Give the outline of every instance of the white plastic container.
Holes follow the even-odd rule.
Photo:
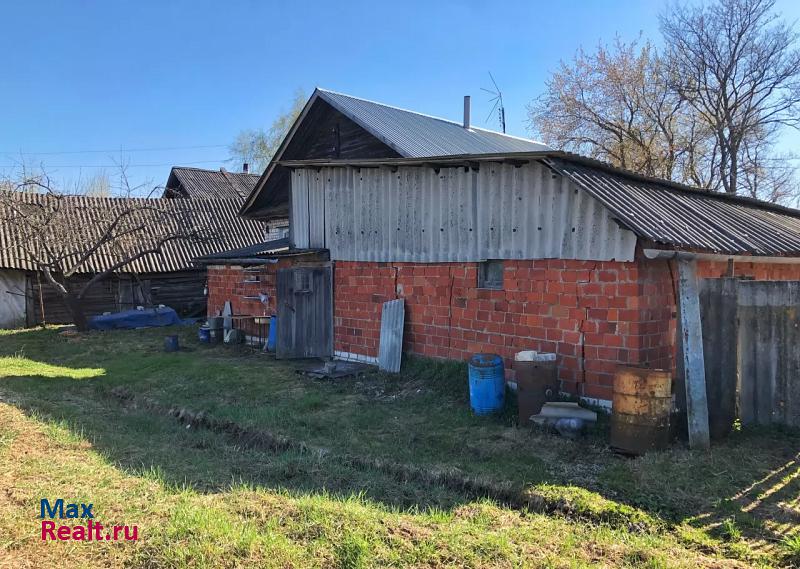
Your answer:
[[[532,361],[541,362],[556,361],[556,354],[554,353],[539,352],[534,350],[519,351],[515,355],[515,361]]]

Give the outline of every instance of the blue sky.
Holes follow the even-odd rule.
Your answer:
[[[640,34],[658,41],[658,17],[663,1],[483,2],[472,1],[382,2],[154,1],[121,2],[0,0],[3,29],[0,39],[3,68],[0,84],[0,171],[6,171],[23,157],[28,166],[42,164],[63,184],[91,175],[100,168],[113,175],[115,159],[128,162],[133,183],[164,184],[171,164],[236,169],[240,165],[227,162],[227,146],[241,129],[269,125],[276,114],[286,108],[298,87],[308,93],[319,86],[459,121],[465,93],[473,97],[473,124],[497,129],[497,121],[483,122],[492,105],[481,87],[490,87],[489,69],[504,92],[509,133],[526,136],[525,105],[540,93],[550,71],[581,47],[591,48],[618,35],[629,41]],[[800,6],[781,0],[778,7],[792,21],[800,16]],[[800,139],[787,137],[788,147]]]

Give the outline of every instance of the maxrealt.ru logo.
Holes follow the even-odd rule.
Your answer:
[[[125,540],[134,541],[138,539],[138,527],[123,525],[106,527],[94,520],[93,503],[65,503],[64,499],[57,499],[52,503],[47,499],[42,499],[40,503],[41,535],[43,541],[53,540],[58,541],[110,541]],[[86,519],[85,525],[59,525],[52,519]]]

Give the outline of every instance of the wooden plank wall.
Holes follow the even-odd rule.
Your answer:
[[[751,282],[738,282],[739,354],[739,399],[741,420],[745,424],[770,424],[775,423],[792,426],[800,426],[800,320],[797,315],[800,310],[800,282],[755,281]]]
[[[734,279],[705,279],[701,287],[701,311],[710,426],[712,436],[719,437],[727,433],[737,417],[745,424],[800,426],[800,282],[782,281],[749,281]]]
[[[709,404],[709,430],[712,438],[721,438],[729,433],[736,418],[737,336],[737,313],[736,280],[729,278],[724,279],[703,279],[701,286],[700,300],[707,397]]]
[[[162,304],[172,307],[183,317],[205,316],[206,298],[204,291],[206,280],[206,270],[197,270],[158,274],[131,275],[127,274],[115,275],[91,287],[86,297],[86,309],[89,316],[133,308],[138,305],[155,306]],[[40,299],[40,282],[44,309],[44,319],[49,324],[66,324],[71,322],[71,318],[60,296],[41,278],[37,279],[36,273],[27,273],[27,326],[35,326],[42,323],[42,317]],[[85,283],[90,279],[88,275],[77,278],[77,283]]]

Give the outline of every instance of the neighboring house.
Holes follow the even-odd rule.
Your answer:
[[[238,200],[240,204],[252,193],[259,179],[258,175],[248,173],[246,163],[243,173],[230,172],[223,168],[216,170],[211,170],[188,167],[172,167],[162,197],[169,199],[183,198],[194,199],[215,199]],[[288,219],[286,215],[266,220],[267,229],[266,240],[277,239],[288,235]]]
[[[186,200],[103,198],[67,196],[59,199],[59,207],[67,207],[76,227],[86,227],[108,218],[108,212],[122,202],[134,201],[157,210],[176,210],[196,221],[197,226],[211,238],[203,242],[178,240],[165,244],[162,255],[152,254],[139,258],[109,278],[94,285],[85,300],[88,315],[134,307],[139,305],[152,306],[164,304],[176,309],[182,316],[203,316],[206,309],[206,270],[191,263],[192,259],[218,250],[249,245],[263,240],[264,227],[261,222],[241,218],[236,215],[242,201],[211,199]],[[31,326],[44,321],[48,323],[65,323],[70,321],[69,313],[63,305],[61,298],[46,282],[17,241],[20,237],[13,225],[6,222],[0,225],[0,328]],[[112,250],[101,249],[91,256],[77,276],[76,283],[86,282],[91,276],[108,268],[117,258]],[[26,203],[47,207],[53,198],[43,194],[19,194]],[[141,244],[154,237],[146,232],[140,234]],[[0,220],[12,217],[0,210]]]
[[[218,310],[247,270],[266,274],[259,286],[275,297],[279,322],[279,353],[295,354],[294,341],[332,337],[328,354],[321,348],[303,355],[332,355],[374,362],[378,354],[382,303],[397,298],[406,299],[404,351],[425,356],[462,360],[479,351],[502,354],[511,379],[514,352],[530,349],[557,353],[563,389],[599,403],[611,400],[614,373],[621,364],[676,370],[676,253],[694,257],[700,277],[734,276],[759,280],[800,280],[800,211],[752,199],[707,192],[625,171],[591,159],[549,149],[539,144],[317,89],[242,210],[246,216],[260,217],[290,211],[291,241],[276,253],[267,245],[251,255],[238,254],[235,263],[218,255],[209,268],[209,311]],[[356,148],[372,150],[373,157],[353,157]]]

